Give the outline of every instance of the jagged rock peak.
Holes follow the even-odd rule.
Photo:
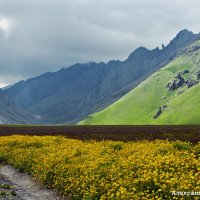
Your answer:
[[[189,29],[184,29],[180,31],[176,36],[176,38],[181,38],[191,36],[195,34],[193,32],[188,30]]]
[[[145,47],[142,46],[138,48],[132,53],[135,54],[145,54],[151,51]]]
[[[194,33],[186,29],[183,29],[183,30],[179,32],[176,36],[170,43],[170,45],[173,43],[179,43],[181,45],[185,42],[191,42],[195,39],[197,35],[193,34]]]
[[[143,56],[147,54],[149,54],[150,50],[142,46],[138,48],[129,55],[128,59],[131,58]]]
[[[91,61],[92,62],[88,62],[83,64],[85,66],[89,66],[87,67],[97,64],[95,62]]]

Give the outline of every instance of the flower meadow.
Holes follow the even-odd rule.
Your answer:
[[[19,136],[10,136],[0,137],[0,161],[11,165],[23,172],[27,172],[49,188],[54,188],[60,192],[66,199],[85,200],[102,200],[107,199],[112,200],[159,199],[199,199],[200,196],[182,196],[172,195],[173,191],[196,192],[200,192],[200,159],[200,143],[193,145],[189,143],[180,141],[172,142],[166,140],[125,142],[115,141],[84,141],[71,139],[59,136]]]

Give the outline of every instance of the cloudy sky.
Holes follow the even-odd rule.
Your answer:
[[[47,71],[56,71],[63,67],[67,67],[77,62],[102,61],[106,62],[112,59],[126,59],[131,52],[139,46],[145,46],[151,49],[161,45],[163,43],[166,45],[180,30],[186,28],[196,33],[200,32],[200,0],[100,0],[0,0],[0,87],[13,83],[17,81],[38,75]]]

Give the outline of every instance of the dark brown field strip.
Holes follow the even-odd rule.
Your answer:
[[[98,140],[116,140],[127,141],[142,140],[146,139],[148,140],[163,139],[176,140],[189,141],[193,143],[196,143],[200,141],[200,125],[190,126],[192,125],[176,126],[118,126],[8,126],[2,125],[4,126],[0,126],[0,135],[3,136],[16,134],[25,135],[62,135],[66,136],[70,138],[85,140],[89,140],[93,139]]]

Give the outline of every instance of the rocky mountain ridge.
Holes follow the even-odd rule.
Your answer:
[[[194,34],[186,29],[177,34],[175,38],[166,46],[161,49],[157,48],[149,50],[144,47],[137,48],[125,61],[111,61],[107,63],[96,63],[92,62],[87,64],[76,64],[68,68],[64,68],[54,73],[49,72],[37,77],[25,81],[21,81],[9,88],[5,89],[6,95],[19,107],[30,113],[39,119],[40,123],[49,124],[61,124],[66,123],[71,124],[76,123],[92,113],[99,111],[111,104],[134,88],[153,73],[168,63],[176,57],[182,49],[192,42],[199,38],[199,34]]]
[[[101,111],[93,114],[79,123],[85,125],[155,125],[177,125],[200,124],[200,103],[199,99],[200,93],[200,48],[198,48],[200,44],[200,39],[193,42],[179,53],[178,56],[165,66],[157,71],[135,88],[117,101]]]

